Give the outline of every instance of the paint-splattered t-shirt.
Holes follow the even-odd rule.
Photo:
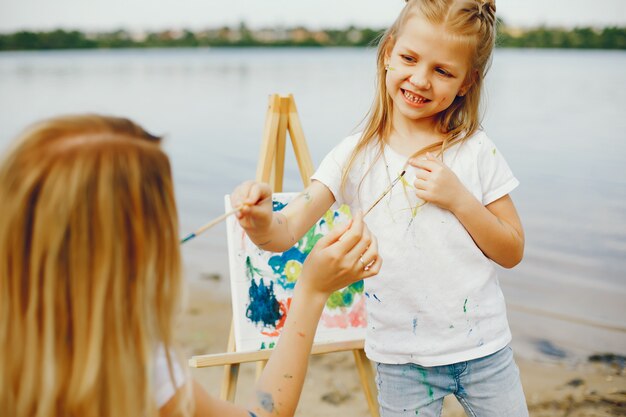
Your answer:
[[[365,347],[369,358],[378,362],[394,364],[409,363],[431,366],[450,364],[482,357],[495,352],[508,344],[511,336],[507,320],[504,298],[498,282],[495,264],[482,253],[463,226],[452,213],[433,204],[424,204],[415,194],[413,184],[416,168],[409,166],[403,179],[368,215],[365,222],[378,239],[380,253],[384,261],[382,269],[377,277],[364,281],[368,314],[368,327]],[[349,174],[344,193],[340,192],[342,171],[361,136],[357,134],[345,139],[327,155],[312,178],[325,184],[333,193],[338,204],[348,204],[354,209],[366,209],[402,170],[407,158],[386,147],[383,156],[378,156],[378,145],[370,146],[356,160]],[[502,155],[482,130],[463,142],[446,150],[443,161],[477,199],[486,205],[508,194],[519,184]],[[371,169],[361,183],[362,176],[373,163]]]

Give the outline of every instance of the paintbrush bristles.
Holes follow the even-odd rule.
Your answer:
[[[392,189],[395,185],[403,176],[406,172],[406,170],[403,170],[398,176],[390,185],[379,197],[368,209],[363,215],[364,218]]]

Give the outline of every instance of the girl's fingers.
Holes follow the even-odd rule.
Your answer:
[[[431,171],[438,167],[436,161],[420,158],[414,158],[410,160],[409,161],[410,165],[414,166],[415,167],[429,171]]]
[[[414,187],[418,190],[426,190],[428,185],[428,182],[425,180],[420,178],[416,178],[413,183]]]

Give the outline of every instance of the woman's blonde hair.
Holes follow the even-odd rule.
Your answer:
[[[466,42],[473,50],[471,66],[466,81],[470,86],[465,95],[456,97],[451,105],[437,116],[437,130],[444,135],[444,140],[417,151],[412,157],[432,151],[440,152],[470,136],[480,127],[480,118],[479,109],[483,80],[489,68],[496,37],[495,0],[409,0],[393,24],[382,35],[378,46],[377,59],[377,82],[375,99],[366,119],[365,126],[361,137],[350,158],[342,177],[342,190],[349,172],[359,154],[370,144],[377,143],[379,147],[378,158],[382,153],[384,143],[391,133],[392,127],[393,102],[386,88],[386,74],[385,63],[406,23],[409,19],[417,14],[433,24],[445,27],[449,33]]]
[[[177,215],[169,160],[159,146],[160,140],[127,119],[93,115],[54,118],[32,126],[17,140],[0,165],[0,201],[3,207],[0,222],[0,341],[0,403],[1,414],[16,417],[157,416],[152,382],[154,352],[160,342],[165,347],[172,377],[172,365],[169,354],[173,341],[173,319],[179,303],[181,278]]]

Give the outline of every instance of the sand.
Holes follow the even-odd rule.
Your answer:
[[[607,361],[593,362],[585,360],[576,362],[543,361],[516,356],[531,417],[581,417],[626,416],[626,370],[623,365]],[[351,353],[342,352],[312,357],[297,415],[299,417],[338,417],[367,416],[368,412]],[[225,352],[231,317],[230,302],[217,287],[224,286],[217,281],[218,276],[204,280],[189,281],[187,290],[188,294],[183,314],[177,329],[179,339],[187,356]],[[222,367],[191,369],[191,374],[212,395],[219,395],[222,373]],[[238,385],[236,403],[245,404],[253,392],[255,372],[255,364],[244,364],[241,368]],[[454,398],[448,397],[444,403],[443,417],[460,417],[466,415]]]

